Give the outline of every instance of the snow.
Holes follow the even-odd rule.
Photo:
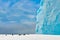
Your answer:
[[[19,35],[21,36],[17,35],[12,35],[14,36],[10,35],[5,36],[7,35],[0,35],[0,40],[60,40],[60,36],[54,35],[41,35],[37,34],[39,35],[35,34],[30,34],[32,35]]]

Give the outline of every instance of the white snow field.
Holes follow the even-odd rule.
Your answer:
[[[12,35],[14,36],[10,35],[5,36],[7,35],[0,35],[0,40],[60,40],[60,36],[56,35],[41,35],[37,34],[39,35],[35,34],[31,34],[33,35],[19,35],[21,36],[17,35]]]

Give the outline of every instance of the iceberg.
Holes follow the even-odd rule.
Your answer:
[[[47,34],[56,35],[60,35],[60,0],[41,0],[40,4],[40,8],[38,9],[36,19],[37,19],[36,24],[36,33],[39,34]]]

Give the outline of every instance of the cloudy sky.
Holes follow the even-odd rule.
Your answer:
[[[38,10],[39,6],[40,0],[0,0],[0,33],[6,34],[9,33],[7,34],[14,33],[19,33],[17,34],[25,33],[35,33],[35,32],[36,22],[35,24],[36,20],[36,17],[35,19],[36,15],[36,11]]]

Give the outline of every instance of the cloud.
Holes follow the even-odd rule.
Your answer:
[[[13,0],[7,1],[9,0],[5,0],[1,1],[0,5],[1,3],[0,7],[0,11],[1,9],[0,14],[0,28],[3,28],[1,29],[0,30],[1,30],[0,33],[2,32],[2,33],[13,33],[11,32],[16,33],[34,33],[35,31],[35,24],[36,18],[35,20],[36,12],[37,8],[39,8],[39,3],[34,3],[37,1],[35,0],[36,1],[30,0]],[[3,32],[1,31],[3,30]],[[12,29],[12,30],[11,31],[11,29]],[[5,29],[5,32],[4,31]]]

